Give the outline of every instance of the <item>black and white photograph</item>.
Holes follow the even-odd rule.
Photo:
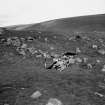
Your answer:
[[[105,105],[105,0],[0,0],[0,105]]]

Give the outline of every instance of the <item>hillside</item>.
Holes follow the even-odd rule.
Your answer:
[[[84,16],[69,18],[56,19],[54,20],[44,22],[36,24],[23,25],[15,26],[10,27],[10,29],[19,30],[39,30],[48,31],[46,30],[52,31],[68,33],[75,32],[85,32],[100,31],[105,31],[105,14],[100,14],[102,15],[96,15]]]

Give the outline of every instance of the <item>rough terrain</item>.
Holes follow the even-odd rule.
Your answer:
[[[48,24],[46,29],[46,23],[43,27],[45,26],[46,30],[45,29],[41,30],[42,27],[40,25],[40,29],[32,29],[32,26],[29,30],[27,29],[17,30],[16,27],[14,29],[6,28],[1,28],[0,32],[0,105],[49,105],[48,100],[55,103],[56,99],[60,100],[58,101],[59,105],[105,105],[105,32],[104,27],[100,28],[100,31],[98,27],[94,30],[89,31],[81,30],[76,29],[76,27],[72,27],[74,30],[70,33],[67,28],[61,28],[55,27],[55,31],[53,27],[52,30],[47,27],[51,25]],[[99,17],[98,19],[94,15],[92,18],[94,21],[94,18],[98,21]],[[77,18],[81,20],[81,24],[83,23],[82,19]],[[100,27],[99,23],[97,22],[97,26]],[[105,24],[105,21],[103,21],[102,25]],[[82,27],[84,25],[79,25]],[[89,29],[93,26],[89,27]]]

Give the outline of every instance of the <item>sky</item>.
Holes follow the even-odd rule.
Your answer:
[[[0,0],[0,27],[3,26],[15,25],[22,24],[38,23],[41,22],[55,19],[68,17],[81,16],[87,15],[104,14],[105,12],[105,0]]]

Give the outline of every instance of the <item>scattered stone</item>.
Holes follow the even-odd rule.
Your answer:
[[[88,59],[89,58],[84,57],[83,60],[84,63],[86,63]]]
[[[78,63],[81,63],[82,61],[82,59],[78,57],[76,59],[75,57],[75,61]]]
[[[24,56],[27,54],[25,52],[23,48],[22,50],[20,47],[16,47],[18,48],[16,49],[18,53]]]
[[[20,40],[17,38],[13,40],[12,41],[13,46],[20,46],[21,44]]]
[[[104,97],[104,95],[100,93],[96,92],[95,91],[95,95],[97,95],[101,97]]]
[[[17,38],[19,37],[10,37],[6,39],[6,44],[9,45],[15,46],[18,47],[21,45],[20,39]]]
[[[99,47],[96,45],[92,45],[92,49],[93,48],[97,49]]]
[[[49,102],[45,105],[63,105],[61,101],[55,98],[51,98],[47,101]]]
[[[7,103],[3,104],[6,105],[10,105]]]
[[[100,88],[105,89],[105,83],[99,82],[98,85]]]
[[[37,58],[41,58],[43,56],[39,54],[40,55],[36,55]]]
[[[52,51],[50,55],[52,56],[50,57],[57,58],[60,56],[60,55],[53,52]]]
[[[24,43],[26,39],[22,37],[20,38],[22,42],[23,43]]]
[[[50,50],[53,50],[56,49],[52,46],[50,46]]]
[[[101,61],[97,59],[96,62],[98,63],[102,62]]]
[[[69,40],[74,40],[76,38],[74,37],[70,37]]]
[[[99,53],[103,55],[105,54],[105,50],[103,49],[101,49],[97,51],[99,52]]]
[[[102,69],[102,71],[105,71],[105,64]]]
[[[76,53],[81,53],[81,52],[80,48],[76,48]]]
[[[35,49],[32,45],[32,47],[27,48],[31,54],[34,54],[38,52],[36,49],[36,47]]]
[[[48,38],[43,39],[47,42],[48,40]]]
[[[4,38],[3,37],[0,41],[1,44],[6,44],[7,42],[8,41]]]
[[[92,69],[92,66],[89,62],[87,65],[88,69]]]
[[[47,53],[43,53],[43,56],[46,58],[51,58],[49,54]]]
[[[7,45],[10,45],[12,42],[11,38],[8,38],[7,41]]]
[[[34,99],[38,98],[42,95],[40,91],[36,91],[30,96],[33,100]]]
[[[57,37],[58,36],[54,36],[55,40]]]
[[[103,43],[103,40],[102,39],[98,39],[99,41],[99,42]]]
[[[23,43],[21,47],[21,48],[26,49],[27,48],[27,44]]]

